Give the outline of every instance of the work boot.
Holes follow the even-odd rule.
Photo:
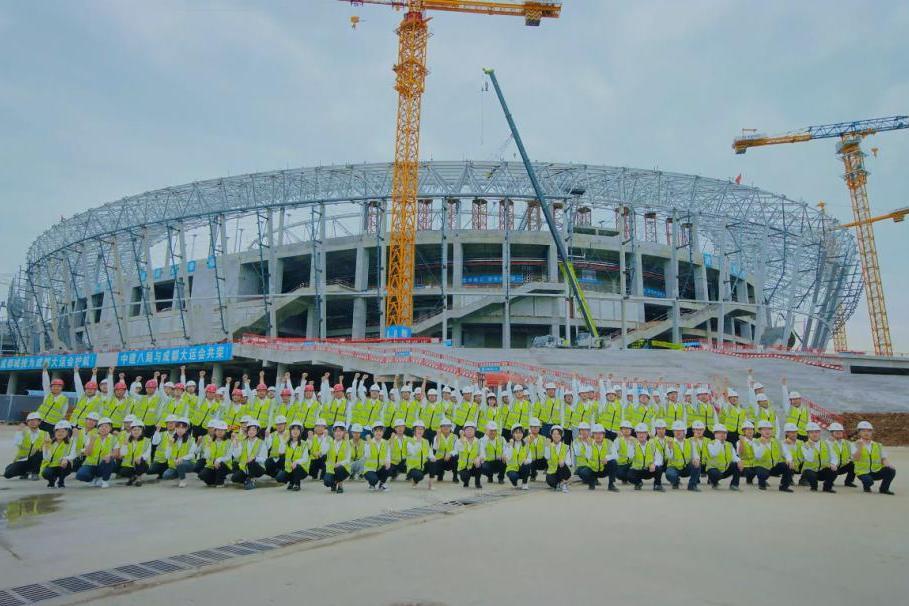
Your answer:
[[[654,484],[653,490],[659,492],[664,492],[665,490],[663,486],[659,484],[655,485]]]
[[[824,493],[829,493],[834,494],[837,492],[832,488],[827,487],[823,488],[823,490]]]
[[[620,489],[613,484],[609,484],[607,490],[611,492],[620,492]]]

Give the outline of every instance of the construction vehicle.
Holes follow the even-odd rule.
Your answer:
[[[889,324],[885,302],[866,186],[868,173],[864,166],[864,153],[859,145],[865,137],[882,132],[909,128],[909,116],[902,115],[882,118],[815,126],[775,136],[752,134],[735,139],[732,146],[737,154],[743,154],[752,147],[801,142],[818,139],[838,137],[837,153],[845,166],[844,178],[850,194],[860,258],[872,332],[872,338],[875,354],[889,356],[893,353]],[[845,347],[844,319],[838,311],[834,332],[835,348]]]
[[[579,281],[566,246],[554,217],[548,198],[539,181],[533,166],[529,158],[494,71],[488,68],[483,70],[491,81],[505,116],[513,138],[534,190],[536,198],[539,202],[547,224],[556,246],[561,269],[569,288],[581,311],[589,336],[587,340],[589,346],[599,347],[599,334],[594,319]]]
[[[425,89],[428,31],[426,11],[441,11],[523,17],[527,26],[539,26],[544,18],[559,18],[562,2],[543,2],[539,1],[513,2],[478,0],[340,0],[355,6],[367,4],[383,5],[406,11],[398,29],[399,43],[398,61],[394,68],[398,98],[396,140],[392,182],[391,216],[385,317],[386,338],[410,337],[413,318],[413,287],[419,163],[419,138],[422,95]]]

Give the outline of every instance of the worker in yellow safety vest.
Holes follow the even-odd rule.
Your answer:
[[[467,421],[463,427],[462,434],[455,447],[455,453],[458,458],[458,470],[459,476],[465,488],[469,487],[469,483],[472,477],[476,489],[482,489],[481,480],[483,456],[480,440],[476,438],[476,424],[472,421]]]
[[[343,483],[350,475],[351,453],[350,444],[345,435],[346,431],[346,424],[342,421],[336,421],[333,427],[333,438],[330,443],[326,461],[326,470],[323,480],[324,485],[329,488],[335,493],[340,494],[344,492]]]
[[[709,483],[714,490],[718,489],[720,481],[731,476],[729,490],[739,491],[739,483],[742,464],[734,446],[727,440],[728,430],[724,424],[717,424],[713,426],[714,439],[707,444],[707,459],[705,467]]]
[[[881,444],[873,440],[873,425],[867,421],[862,421],[857,424],[858,439],[854,442],[852,455],[856,475],[863,485],[864,492],[870,493],[875,482],[880,481],[879,493],[890,495],[894,494],[890,489],[891,483],[895,476],[895,469],[889,460]]]
[[[852,457],[852,443],[845,438],[845,432],[841,423],[833,422],[828,427],[831,438],[827,443],[831,453],[831,460],[832,464],[830,468],[822,471],[820,478],[823,483],[823,491],[828,492],[835,492],[833,486],[838,475],[846,475],[844,486],[849,487],[856,487],[855,481],[854,464]]]
[[[13,445],[15,449],[15,454],[12,462],[5,468],[4,477],[10,479],[17,477],[25,479],[37,480],[41,467],[44,443],[49,440],[48,433],[40,429],[41,421],[40,413],[35,412],[27,414],[26,421],[21,430],[15,434]]]
[[[550,428],[550,442],[547,446],[544,454],[547,464],[546,482],[552,490],[559,490],[563,493],[568,493],[568,481],[571,476],[572,455],[570,447],[562,440],[563,428],[557,424]]]
[[[432,491],[432,477],[430,473],[435,457],[428,440],[424,437],[425,423],[421,420],[416,420],[413,426],[413,437],[409,439],[406,448],[406,457],[407,479],[411,481],[414,488],[428,475],[428,489]]]

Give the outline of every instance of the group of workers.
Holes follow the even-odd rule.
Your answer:
[[[263,370],[254,389],[245,374],[240,382],[227,377],[223,385],[207,384],[204,370],[192,382],[182,366],[180,382],[172,383],[160,372],[143,384],[140,376],[130,385],[112,370],[99,382],[96,368],[83,386],[78,367],[73,374],[77,402],[71,409],[61,381],[43,373],[45,398],[15,437],[15,456],[4,472],[5,478],[44,478],[50,487],[63,488],[69,474],[90,485],[107,488],[113,476],[125,478],[128,486],[139,486],[150,476],[187,486],[187,476],[194,473],[207,486],[223,486],[229,481],[253,490],[260,478],[269,477],[297,492],[306,478],[321,482],[334,493],[343,493],[347,480],[363,480],[370,491],[385,491],[398,476],[415,486],[443,480],[450,471],[452,481],[481,488],[483,478],[524,490],[541,475],[550,489],[566,492],[573,476],[593,491],[605,481],[608,491],[618,491],[617,482],[641,490],[646,480],[662,492],[664,479],[673,488],[699,492],[702,480],[717,490],[726,479],[731,490],[738,490],[741,478],[765,491],[770,477],[779,478],[778,490],[791,493],[795,484],[833,494],[836,478],[843,474],[846,486],[856,487],[856,478],[867,493],[879,481],[879,492],[887,495],[896,472],[867,420],[858,423],[855,440],[848,440],[840,423],[830,423],[826,439],[799,394],[782,385],[783,407],[772,405],[763,386],[748,376],[747,403],[728,385],[714,391],[707,386],[651,384],[600,377],[595,385],[542,383],[503,386],[493,390],[472,386],[384,385],[358,373],[347,388],[342,375],[333,387],[326,372],[317,387],[304,372],[297,387],[288,372],[268,387]]]

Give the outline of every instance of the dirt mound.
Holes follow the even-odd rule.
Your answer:
[[[849,435],[855,434],[855,427],[858,422],[864,420],[871,422],[874,427],[874,439],[885,445],[909,445],[909,413],[861,413],[848,412],[842,413],[843,423]]]

